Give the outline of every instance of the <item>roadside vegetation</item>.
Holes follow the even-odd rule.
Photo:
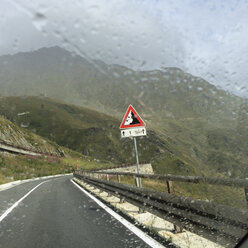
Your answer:
[[[58,174],[67,173],[71,172],[72,168],[68,164],[64,163],[62,159],[55,157],[36,157],[32,156],[14,155],[10,155],[6,156],[0,155],[0,184],[6,183],[12,181],[18,180],[22,180],[32,178]]]
[[[64,158],[48,156],[43,156],[35,157],[37,156],[16,155],[8,153],[0,153],[0,184],[1,184],[17,180],[22,180],[26,179],[59,174],[67,173],[71,173],[77,169],[82,168],[86,170],[92,170],[98,168],[106,168],[114,165],[110,163],[105,161],[101,161],[93,158],[81,155],[78,153],[65,148],[64,147],[64,151],[66,151],[67,157]]]
[[[173,182],[174,195],[180,196],[189,197],[193,199],[197,199],[213,203],[213,204],[230,206],[231,207],[245,209],[247,208],[247,204],[245,196],[244,189],[242,188],[236,188],[227,186],[213,185],[206,184],[202,183],[197,184],[191,183]],[[168,193],[168,189],[167,187],[166,180],[146,179],[142,179],[142,187],[145,188],[162,192]],[[135,179],[133,176],[121,176],[121,183],[128,184],[136,187]],[[116,182],[118,183],[117,176],[109,176],[109,180]],[[101,178],[106,180],[106,175],[102,175]]]
[[[0,154],[0,184],[6,183],[12,181],[39,177],[73,172],[80,169],[87,170],[103,169],[115,166],[115,165],[107,161],[103,161],[71,151],[65,148],[68,155],[66,158],[52,157],[39,157],[8,154]],[[174,182],[174,194],[212,202],[216,204],[221,204],[239,208],[246,208],[246,204],[244,190],[242,189],[225,186],[220,186],[201,184]],[[166,181],[149,179],[142,179],[142,184],[144,188],[165,192],[168,192]],[[123,183],[135,186],[135,178],[128,176],[121,176],[121,183]],[[117,183],[117,177],[114,176],[109,178]],[[106,175],[101,178],[106,179]]]

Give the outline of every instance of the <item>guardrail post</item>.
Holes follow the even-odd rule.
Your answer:
[[[142,178],[136,177],[135,176],[135,181],[136,187],[142,187],[142,183],[140,186],[141,180],[140,179]],[[138,213],[140,214],[145,212],[144,209],[143,210],[140,206],[139,209]]]
[[[142,187],[142,185],[140,185],[140,181],[138,177],[135,177],[135,183],[136,187]]]
[[[174,190],[173,183],[172,181],[166,181],[168,192],[170,194],[174,194]],[[180,233],[184,230],[182,228],[174,224],[174,229],[175,233]]]
[[[109,181],[109,175],[107,173],[107,181]]]
[[[248,187],[244,188],[246,200],[247,206],[248,208],[248,188],[246,188]]]
[[[120,175],[117,175],[118,183],[122,182],[121,181],[121,179]]]
[[[170,194],[174,194],[174,190],[173,183],[172,181],[166,181],[168,192]]]

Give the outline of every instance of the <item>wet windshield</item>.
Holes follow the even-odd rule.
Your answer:
[[[247,43],[248,1],[203,1],[135,0],[51,1],[3,0],[0,4],[0,223],[0,247],[98,247],[235,247],[248,231],[248,104]]]

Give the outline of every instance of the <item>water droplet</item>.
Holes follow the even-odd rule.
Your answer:
[[[85,43],[86,43],[85,39],[84,38],[80,38],[80,42],[84,44]]]
[[[13,45],[13,49],[16,50],[18,49],[19,43],[18,39],[15,39]]]
[[[80,28],[80,24],[78,19],[74,24],[74,28],[76,29]]]
[[[40,31],[45,31],[43,30],[47,23],[46,16],[43,14],[38,12],[36,13],[35,14],[33,19],[33,23],[36,28]]]

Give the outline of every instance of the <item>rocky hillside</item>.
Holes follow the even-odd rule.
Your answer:
[[[58,145],[31,132],[19,127],[8,120],[2,116],[0,116],[0,144],[6,145],[30,151],[41,153],[51,154],[55,155],[60,156],[63,154],[62,149],[60,149]]]

